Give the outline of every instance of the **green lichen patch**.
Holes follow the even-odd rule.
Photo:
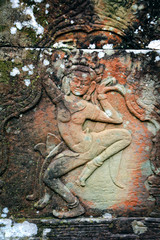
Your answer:
[[[13,63],[11,61],[7,61],[5,62],[1,60],[0,61],[0,83],[3,83],[8,84],[9,82],[10,77],[9,74],[10,76],[10,71],[11,71],[13,67]]]
[[[37,38],[36,34],[34,30],[30,28],[25,28],[21,31],[26,35],[26,37],[30,39],[32,44],[35,44],[36,40],[37,42]]]
[[[4,25],[0,25],[0,32],[3,32],[6,28],[6,26]]]

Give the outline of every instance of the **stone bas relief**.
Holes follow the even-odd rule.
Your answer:
[[[0,155],[0,239],[12,238],[57,239],[93,239],[159,239],[160,193],[160,115],[159,50],[150,50],[159,48],[159,4],[157,0],[70,0],[62,1],[54,0],[40,1],[13,0],[7,1],[1,0],[0,5],[0,93],[2,100],[0,107],[0,138],[2,146],[2,158]]]
[[[67,211],[61,211],[53,210],[53,215],[59,218],[75,217],[84,214],[85,210],[72,188],[68,187],[61,179],[65,175],[75,169],[82,167],[74,179],[75,184],[74,188],[78,190],[87,186],[91,191],[92,184],[99,179],[94,177],[98,168],[103,169],[105,163],[109,162],[109,177],[115,188],[125,191],[128,179],[125,175],[126,181],[124,185],[123,180],[123,176],[125,169],[120,170],[120,165],[123,160],[123,152],[127,148],[128,152],[127,155],[131,155],[130,145],[132,141],[132,130],[122,126],[123,122],[123,113],[116,110],[109,101],[109,95],[113,94],[113,98],[118,99],[119,97],[123,99],[125,107],[135,116],[139,118],[139,113],[133,108],[136,107],[136,103],[132,107],[127,97],[127,89],[112,76],[104,78],[105,65],[100,63],[98,58],[95,66],[90,66],[89,60],[86,55],[77,51],[72,60],[68,60],[64,64],[65,68],[62,78],[58,80],[62,86],[61,91],[55,83],[56,76],[52,75],[44,75],[42,81],[42,85],[51,101],[56,106],[57,112],[57,123],[60,136],[59,140],[53,133],[48,133],[46,144],[40,143],[34,147],[43,157],[46,168],[41,169],[41,177],[45,185],[45,195],[34,205],[37,209],[41,209],[45,208],[52,198],[53,192],[58,194],[67,204]],[[143,121],[150,120],[141,116]],[[112,171],[112,160],[114,163],[114,168]],[[102,178],[106,173],[102,171]],[[26,197],[30,200],[33,196]],[[94,54],[96,58],[98,54]],[[126,121],[129,125],[130,121]]]
[[[86,179],[90,177],[90,175],[108,159],[128,146],[131,142],[131,134],[126,129],[115,129],[105,130],[98,132],[90,132],[88,128],[83,129],[86,120],[92,120],[97,123],[99,122],[117,124],[121,124],[123,120],[107,100],[107,91],[112,91],[112,87],[104,86],[111,84],[113,80],[107,80],[100,85],[96,84],[96,74],[89,71],[89,67],[82,66],[82,70],[79,66],[75,66],[69,75],[65,76],[61,83],[64,85],[64,92],[68,93],[65,95],[59,90],[51,79],[43,79],[43,85],[52,102],[57,105],[57,119],[59,132],[62,138],[69,149],[56,156],[51,162],[44,174],[43,180],[48,187],[60,195],[68,204],[68,206],[71,210],[66,213],[53,211],[53,215],[59,217],[72,217],[80,215],[84,213],[84,209],[80,204],[78,200],[61,181],[60,177],[80,166],[86,164],[82,172],[76,181],[77,185],[84,187]],[[46,196],[44,196],[43,200],[40,200],[40,208],[45,206],[41,205],[46,203]],[[97,105],[89,102],[92,93],[96,103],[97,100]],[[47,156],[47,158],[52,158],[55,149],[52,149]],[[121,90],[117,87],[113,87],[113,90]],[[60,147],[62,145],[58,145],[56,148]],[[41,144],[36,146],[37,149]]]
[[[139,211],[147,212],[148,207],[153,208],[155,203],[155,199],[149,195],[147,178],[153,174],[149,161],[151,150],[154,150],[152,139],[157,134],[158,124],[156,118],[151,118],[151,112],[142,97],[138,102],[135,96],[135,92],[136,72],[140,72],[141,64],[138,60],[134,62],[131,69],[131,58],[127,54],[125,58],[112,51],[107,52],[99,51],[73,51],[57,50],[48,55],[44,53],[40,60],[37,78],[40,85],[43,90],[43,94],[41,100],[39,97],[39,103],[35,103],[36,108],[27,114],[34,115],[31,131],[27,132],[27,136],[32,139],[32,146],[23,149],[29,149],[27,154],[27,160],[31,157],[36,164],[33,165],[34,175],[27,173],[30,180],[26,181],[28,188],[28,193],[32,193],[34,187],[35,189],[33,194],[26,197],[25,204],[31,205],[34,199],[33,206],[38,209],[39,213],[45,215],[49,212],[53,216],[60,218],[76,217],[83,214],[99,216],[108,211],[115,214],[126,214]],[[38,151],[39,153],[33,151],[33,144],[35,144],[34,150]],[[149,89],[151,92],[152,88],[149,84]],[[52,114],[48,113],[54,109]],[[145,91],[142,92],[144,98]],[[20,118],[19,121],[25,121]]]

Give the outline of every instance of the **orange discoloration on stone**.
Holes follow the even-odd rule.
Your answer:
[[[101,61],[104,65],[105,63],[105,70],[103,76],[103,78],[110,77],[115,77],[117,81],[121,84],[125,84],[127,80],[127,76],[126,71],[127,73],[127,68],[128,66],[121,62],[119,58],[112,58],[114,59],[110,59],[106,61],[107,60],[103,60]]]
[[[116,34],[114,33],[117,33],[119,32],[115,28],[115,32],[114,31],[112,32],[109,31],[109,27],[104,31],[97,27],[97,30],[89,32],[81,31],[65,33],[64,35],[59,36],[55,39],[55,43],[60,43],[67,44],[72,47],[72,46],[80,48],[92,48],[90,47],[93,43],[94,44],[94,48],[103,48],[104,45],[109,44],[113,44],[113,47],[118,47],[122,41],[122,38]]]
[[[53,62],[57,62],[56,61],[61,59],[61,61],[64,57],[65,55],[65,52],[60,50],[56,50],[54,53],[53,55],[52,53],[51,59]],[[58,55],[58,60],[57,58]]]
[[[148,129],[147,127],[147,123],[142,122],[129,113],[128,114],[128,110],[124,105],[123,100],[118,97],[119,101],[116,103],[115,99],[117,99],[117,97],[112,98],[110,93],[110,100],[114,101],[117,106],[117,107],[122,114],[123,112],[123,119],[128,121],[128,125],[127,127],[132,133],[132,137],[133,137],[131,145],[128,153],[129,155],[132,159],[128,158],[127,162],[127,167],[126,171],[130,172],[129,173],[129,176],[127,184],[128,186],[128,194],[127,200],[125,199],[111,206],[110,208],[115,209],[123,209],[123,211],[134,211],[134,207],[137,207],[142,205],[142,208],[147,205],[147,200],[148,194],[145,188],[145,187],[144,183],[147,178],[147,172],[145,176],[144,174],[143,176],[143,164],[149,159],[150,153],[152,147],[152,143],[151,139],[153,135]],[[118,200],[120,199],[121,191],[117,194]],[[146,150],[146,146],[149,148],[147,152]]]
[[[55,108],[55,106],[48,101],[48,102],[45,106],[45,110],[43,104],[44,103],[40,103],[40,104],[37,108],[34,114],[34,118],[33,127],[35,132],[36,138],[38,142],[43,141],[41,142],[45,141],[46,137],[48,132],[55,133],[53,132],[57,132],[57,125],[55,117],[55,112],[54,114]]]

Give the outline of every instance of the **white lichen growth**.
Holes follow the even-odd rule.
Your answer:
[[[14,67],[10,73],[10,76],[15,76],[19,74],[20,74],[20,73],[19,69],[15,67],[15,69]]]
[[[153,49],[160,49],[160,40],[155,40],[151,41],[147,47]]]
[[[105,44],[105,46],[104,44],[102,48],[105,49],[113,49],[113,44]]]
[[[141,3],[138,7],[139,10],[143,10],[144,9],[144,5],[142,4]]]
[[[31,7],[26,7],[23,12],[25,15],[30,15],[31,19],[28,21],[24,21],[23,20],[22,25],[28,27],[29,29],[29,27],[33,29],[34,31],[35,29],[36,35],[40,35],[43,34],[44,30],[44,29],[41,25],[37,23],[35,17],[33,13],[33,6]]]
[[[30,70],[28,73],[28,75],[32,75],[33,74],[33,70]]]
[[[21,30],[23,28],[23,24],[21,22],[17,21],[15,22],[14,23],[14,24],[18,30]]]
[[[30,64],[28,65],[29,69],[33,70],[34,68],[33,64]]]
[[[90,44],[88,48],[91,49],[95,49],[96,48],[95,44]]]
[[[155,25],[157,24],[157,20],[155,19],[151,21],[150,24]]]
[[[138,34],[138,29],[137,29],[133,32],[136,34]]]
[[[30,79],[25,79],[24,82],[24,84],[28,87],[31,83]]]
[[[60,48],[64,48],[73,49],[73,46],[68,45],[68,43],[61,42],[57,42],[53,44],[53,48],[57,48],[56,49]]]
[[[46,9],[45,10],[45,14],[48,14],[49,13],[48,9],[50,5],[47,3],[45,7]]]
[[[46,59],[44,59],[43,63],[45,66],[49,65],[49,61]]]
[[[18,8],[20,5],[19,0],[10,0],[10,1],[12,4],[12,8]]]
[[[138,30],[142,31],[143,33],[143,30],[141,26],[139,26]]]
[[[47,229],[43,229],[43,236],[44,238],[47,234],[48,233],[52,232],[51,231],[51,229],[49,228],[45,228]]]
[[[128,52],[126,53],[131,53],[138,54],[143,53],[141,54],[146,54],[151,51],[149,50],[145,50],[141,49],[137,50],[133,49],[129,49],[124,51]]]
[[[134,233],[139,235],[145,233],[147,230],[147,225],[146,227],[142,221],[140,221],[135,220],[131,223],[133,230]]]
[[[135,5],[132,5],[132,8],[135,12],[138,8],[138,5],[137,4],[133,4]]]
[[[27,71],[29,71],[29,68],[27,66],[23,66],[22,69],[24,72]]]
[[[17,28],[15,27],[11,27],[10,30],[11,35],[12,34],[16,34],[17,30]]]
[[[39,24],[37,22],[33,12],[34,6],[33,4],[31,7],[28,7],[28,6],[24,8],[23,13],[25,15],[26,15],[30,16],[30,20],[21,22],[17,21],[14,22],[14,27],[10,27],[12,28],[10,30],[11,34],[16,34],[17,30],[18,28],[18,30],[22,30],[23,27],[30,28],[31,28],[37,33],[35,34],[41,38],[44,31],[44,28]],[[16,8],[20,6],[19,1],[10,0],[12,3],[12,7]],[[35,2],[39,3],[43,1],[41,0],[38,0],[36,1]],[[23,5],[23,4],[24,3],[20,4]]]
[[[34,0],[35,3],[40,3],[44,0]]]
[[[98,54],[99,59],[100,58],[103,58],[105,54],[104,52],[100,51]]]
[[[11,219],[0,219],[0,238],[1,240],[22,238],[27,237],[31,237],[37,234],[38,229],[36,225],[37,224],[30,223],[27,221],[22,222],[24,223],[13,223]]]
[[[51,54],[52,56],[52,49],[50,48],[47,49],[46,50],[45,48],[44,53],[50,56]]]
[[[160,61],[160,56],[156,56],[155,61],[156,62]]]
[[[7,207],[5,207],[2,211],[1,217],[4,218],[6,218],[9,211]]]
[[[34,64],[29,64],[27,67],[26,65],[22,67],[22,69],[24,72],[28,72],[28,75],[32,75],[33,73],[33,69],[36,68],[32,65]]]
[[[146,14],[148,15],[146,15],[148,19],[151,17],[149,13]]]
[[[8,214],[9,210],[6,206],[2,211],[3,213]]]
[[[112,215],[109,213],[105,213],[102,217],[108,220],[111,220],[112,219]]]

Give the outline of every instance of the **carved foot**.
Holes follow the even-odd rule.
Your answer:
[[[82,172],[78,178],[76,182],[77,185],[80,186],[84,187],[86,185],[85,181],[86,183],[86,181],[98,167],[98,165],[96,165],[93,161],[93,160],[91,161],[85,165],[85,166]]]
[[[68,209],[70,210],[66,212],[60,211],[59,212],[55,210],[53,210],[53,215],[58,218],[68,218],[77,217],[84,214],[85,211],[83,207],[79,204],[78,205],[78,206],[74,208],[70,209]]]
[[[39,210],[40,210],[46,207],[48,204],[51,197],[52,196],[47,193],[45,193],[45,194],[39,201],[34,204],[34,207]]]
[[[85,180],[79,179],[77,179],[76,182],[77,185],[80,186],[85,187],[86,183],[85,185]]]
[[[34,194],[28,195],[26,196],[26,200],[31,201],[33,201],[37,199],[37,194],[33,193]]]

